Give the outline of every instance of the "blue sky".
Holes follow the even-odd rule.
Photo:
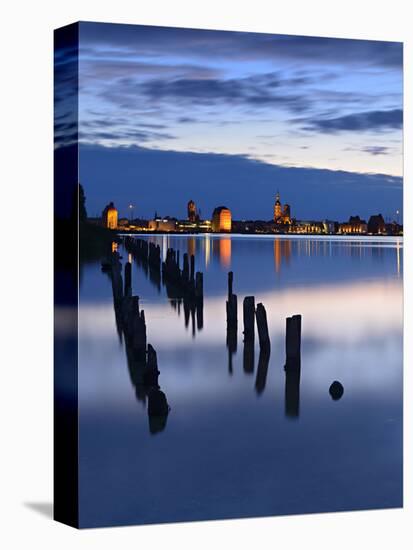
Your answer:
[[[86,151],[93,147],[117,149],[129,148],[176,152],[176,161],[185,163],[188,153],[207,155],[226,155],[275,166],[350,172],[360,174],[380,174],[395,182],[395,204],[401,204],[402,148],[402,45],[398,43],[139,26],[81,23],[79,59],[80,90],[79,109],[80,140]],[[120,174],[116,186],[124,185],[131,201],[140,202],[139,194],[128,176]],[[94,196],[99,184],[99,166],[95,175],[89,173],[89,195]],[[282,181],[274,182],[273,194],[278,188],[289,195]],[[374,192],[370,177],[365,183]]]

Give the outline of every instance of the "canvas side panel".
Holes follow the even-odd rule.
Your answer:
[[[55,520],[77,527],[78,523],[78,348],[78,33],[78,23],[55,30],[54,37],[54,311],[54,512]]]

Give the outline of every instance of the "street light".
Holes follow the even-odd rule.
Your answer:
[[[133,209],[134,207],[132,203],[129,204],[130,214],[130,222],[132,222],[133,216]]]

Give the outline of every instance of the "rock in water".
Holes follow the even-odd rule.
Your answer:
[[[334,381],[331,385],[329,389],[329,392],[333,400],[339,400],[342,396],[344,392],[344,390],[343,386],[340,382],[336,381]]]

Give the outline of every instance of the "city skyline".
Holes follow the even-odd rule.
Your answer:
[[[117,204],[126,204],[140,195],[139,215],[146,217],[152,215],[148,199],[153,189],[157,190],[158,209],[163,212],[179,211],[179,205],[196,190],[204,211],[209,213],[218,204],[231,203],[236,218],[266,219],[262,206],[277,189],[290,196],[298,218],[344,218],[355,203],[362,217],[375,210],[388,218],[397,210],[402,211],[402,126],[403,120],[402,43],[390,42],[127,25],[80,23],[79,58],[79,156],[83,182],[93,212],[99,211],[99,196],[111,196]]]

